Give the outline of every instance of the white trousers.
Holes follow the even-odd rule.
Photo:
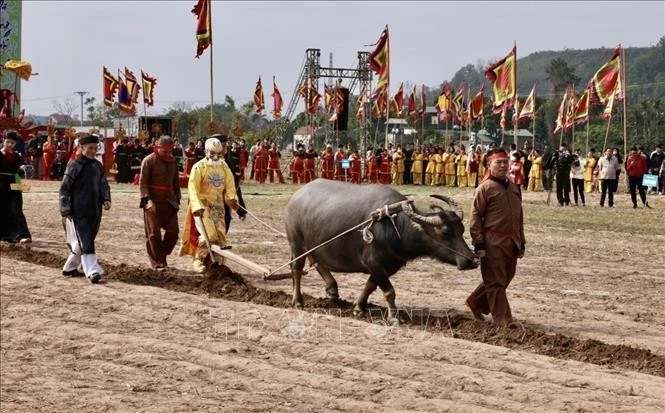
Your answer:
[[[96,273],[103,275],[104,271],[101,267],[97,260],[96,254],[81,254],[81,250],[75,226],[72,219],[66,218],[64,222],[66,234],[66,241],[71,253],[64,264],[63,271],[71,271],[81,267],[87,278]]]

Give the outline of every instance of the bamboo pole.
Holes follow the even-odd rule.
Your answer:
[[[388,124],[390,104],[390,77],[388,77],[388,81],[386,85],[386,111],[385,134],[385,147],[388,148]],[[390,42],[388,25],[386,25],[386,33],[388,37],[386,47],[387,45],[388,50],[386,62],[387,67],[390,68]]]
[[[623,131],[624,137],[623,135],[624,145],[624,162],[627,158],[627,116],[626,109],[627,91],[625,87],[626,86],[625,73],[625,67],[624,50],[622,46],[621,51],[621,80],[622,80],[621,84],[623,96]]]
[[[586,131],[586,148],[585,154],[588,154],[589,152],[589,119],[587,114]]]
[[[612,118],[612,113],[611,111],[608,119],[605,137],[604,141],[603,150],[607,149],[607,142],[609,131],[610,125]]]
[[[210,66],[209,64],[210,72],[210,122],[214,121],[214,113],[213,108],[214,104],[213,81],[213,52],[212,29],[212,0],[207,1],[208,9],[208,15],[209,23],[208,27],[210,32],[209,31],[210,41]]]
[[[515,74],[515,99],[518,99],[517,80],[517,58],[516,45],[516,41],[514,41],[515,54],[514,58],[515,60],[514,64],[515,68],[514,70]],[[517,119],[513,128],[514,130],[514,143],[517,148],[518,144],[518,135],[517,130],[518,124]],[[516,108],[516,106],[513,107]]]

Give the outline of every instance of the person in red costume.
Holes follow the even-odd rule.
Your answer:
[[[255,173],[255,180],[259,183],[265,183],[267,175],[269,146],[266,144],[262,144],[256,152],[255,157],[254,163]]]
[[[321,158],[321,174],[322,178],[327,179],[334,179],[334,154],[332,151],[332,145],[328,144],[325,150],[321,155],[320,160]]]
[[[268,169],[269,179],[270,183],[274,183],[274,175],[276,174],[278,178],[280,184],[285,184],[285,182],[281,169],[280,161],[281,157],[281,153],[279,149],[275,143],[273,143],[271,148],[268,152]]]
[[[347,181],[348,177],[347,172],[342,166],[342,162],[347,158],[347,154],[344,149],[344,145],[340,144],[337,151],[334,156],[334,179],[340,181]]]
[[[42,170],[43,172],[42,180],[50,180],[52,167],[56,157],[57,145],[53,136],[49,135],[46,141],[42,146],[43,158],[42,162],[43,162]]]

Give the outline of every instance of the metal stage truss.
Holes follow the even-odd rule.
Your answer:
[[[369,61],[370,52],[362,51],[357,51],[357,67],[352,69],[346,68],[322,67],[320,63],[321,49],[307,48],[305,55],[300,71],[294,92],[291,97],[286,111],[282,119],[283,124],[290,122],[295,112],[300,97],[296,91],[307,80],[311,80],[316,85],[318,90],[319,78],[339,80],[349,79],[350,80],[346,86],[351,94],[357,85],[359,85],[359,91],[364,91],[365,95],[364,104],[364,111],[365,115],[360,123],[359,138],[360,136],[360,148],[363,159],[366,149],[369,129],[371,124],[369,120],[372,73]],[[308,123],[311,127],[312,120],[310,116]]]

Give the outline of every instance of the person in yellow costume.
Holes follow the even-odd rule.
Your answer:
[[[537,192],[542,191],[542,157],[538,149],[533,149],[529,155],[528,159],[532,162],[531,169],[529,170],[529,174],[528,191]]]
[[[393,164],[392,169],[392,185],[403,185],[404,167],[405,169],[404,160],[405,157],[402,151],[400,146],[398,146],[396,151],[392,155]]]
[[[423,164],[424,156],[422,152],[422,149],[419,145],[415,150],[412,155],[412,164],[411,169],[413,184],[416,185],[421,185],[422,181],[423,168]]]
[[[236,194],[233,173],[223,159],[225,148],[221,140],[226,140],[220,134],[221,139],[211,137],[205,141],[205,157],[193,165],[189,178],[188,185],[189,202],[185,217],[179,256],[189,255],[194,258],[192,263],[194,270],[201,273],[205,272],[212,262],[204,236],[205,232],[210,243],[227,247],[224,204],[237,211],[239,207]],[[201,217],[200,221],[194,218]]]
[[[467,169],[468,157],[464,145],[460,145],[459,154],[456,158],[457,174],[458,187],[462,188],[468,186],[468,180]]]
[[[597,164],[597,160],[595,157],[595,150],[591,149],[588,153],[586,162],[584,168],[584,192],[588,193],[592,193],[594,188],[594,170]]]
[[[445,183],[448,187],[452,187],[456,186],[456,169],[455,160],[456,156],[454,146],[449,146],[447,155],[444,169],[445,171]]]
[[[426,168],[425,175],[425,185],[430,186],[435,181],[436,167],[437,166],[436,161],[435,155],[436,153],[435,149],[431,149],[433,150],[427,155],[428,161]]]

